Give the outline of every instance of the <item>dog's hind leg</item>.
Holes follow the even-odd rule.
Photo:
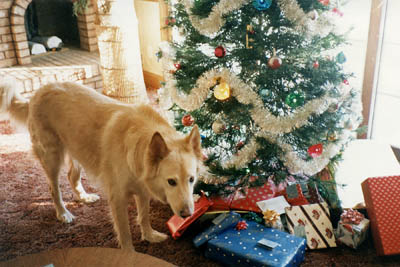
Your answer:
[[[74,160],[71,157],[70,162],[70,168],[68,174],[68,179],[73,190],[79,201],[81,201],[85,203],[91,203],[97,201],[99,198],[99,196],[95,194],[88,194],[84,189],[81,182],[81,169],[82,169],[78,162]]]
[[[62,146],[55,140],[52,140],[56,142],[51,142],[47,139],[45,147],[43,144],[39,144],[33,140],[33,150],[40,161],[42,166],[46,173],[52,197],[55,205],[56,213],[58,219],[63,222],[69,223],[73,221],[74,217],[66,208],[63,202],[62,197],[59,186],[59,176],[60,168],[63,162],[64,155],[64,151]]]
[[[135,195],[135,198],[138,216],[137,219],[139,226],[140,224],[142,235],[142,239],[151,242],[161,242],[167,239],[167,235],[159,232],[155,230],[151,227],[149,215],[150,204],[149,206],[150,199],[145,194],[141,194],[139,195]]]

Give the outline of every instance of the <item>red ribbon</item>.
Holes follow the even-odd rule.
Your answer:
[[[347,223],[354,224],[358,225],[364,219],[364,215],[357,211],[352,209],[348,209],[343,212],[341,216],[341,219],[343,223]]]

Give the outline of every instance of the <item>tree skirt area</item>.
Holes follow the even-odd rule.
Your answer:
[[[83,176],[83,183],[88,192],[100,194],[101,199],[95,203],[88,205],[76,201],[66,177],[67,169],[63,168],[60,178],[60,185],[66,206],[76,217],[72,224],[64,224],[56,220],[55,211],[44,173],[38,161],[33,157],[30,146],[29,135],[25,132],[16,132],[10,125],[8,121],[0,121],[0,261],[10,260],[18,256],[56,249],[79,247],[109,247],[114,248],[118,247],[109,213],[109,208],[104,194],[99,189],[92,185]],[[181,239],[177,240],[170,238],[162,243],[151,243],[140,240],[140,231],[139,226],[135,224],[136,210],[133,200],[129,208],[129,213],[133,243],[136,251],[154,256],[179,266],[221,266],[204,257],[203,252],[192,245],[192,239],[200,230],[199,226],[195,224],[190,227]],[[355,250],[345,247],[306,252],[306,258],[302,266],[400,266],[400,256],[384,257],[377,257],[374,249],[372,240],[368,239],[359,249]],[[153,201],[151,205],[151,223],[156,230],[169,234],[165,223],[173,215],[168,205]]]

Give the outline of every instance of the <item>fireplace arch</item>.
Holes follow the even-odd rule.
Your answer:
[[[26,9],[33,0],[15,0],[10,7],[10,25],[12,36],[13,45],[14,45],[16,61],[19,66],[32,63],[28,43],[25,25],[25,17]],[[97,42],[96,31],[94,23],[95,19],[95,14],[93,8],[90,6],[85,10],[84,14],[79,14],[77,18],[80,42],[80,48],[87,51],[97,51]]]

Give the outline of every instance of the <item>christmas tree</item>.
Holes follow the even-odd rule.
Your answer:
[[[162,106],[175,112],[175,126],[183,132],[189,132],[194,123],[199,126],[202,136],[202,144],[207,171],[203,175],[197,189],[218,194],[230,193],[235,189],[262,185],[270,179],[276,184],[290,181],[317,181],[321,192],[329,193],[332,188],[319,179],[320,172],[328,170],[333,176],[334,167],[340,158],[340,154],[352,138],[361,121],[361,106],[359,94],[348,82],[353,74],[344,72],[345,54],[339,50],[346,41],[346,36],[335,29],[335,20],[340,18],[339,1],[315,0],[182,0],[170,2],[171,12],[166,24],[177,32],[173,42],[161,44],[158,55],[164,67],[166,80],[161,99]]]

